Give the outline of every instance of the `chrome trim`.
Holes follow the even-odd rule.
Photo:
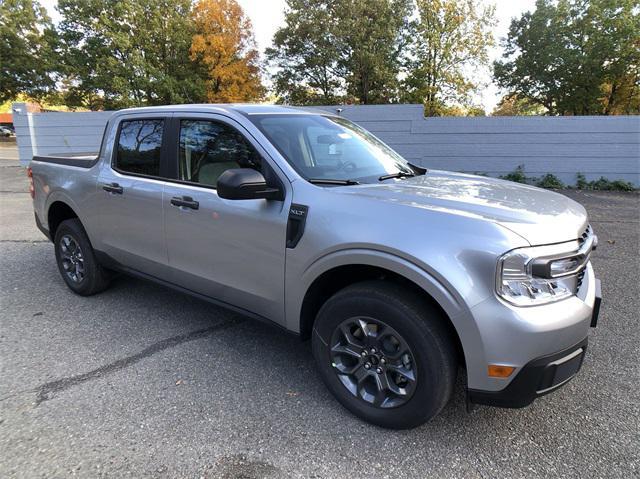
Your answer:
[[[578,348],[578,349],[574,351],[570,354],[564,357],[552,362],[547,365],[549,366],[557,366],[562,364],[566,362],[583,353],[585,349],[581,348]]]
[[[592,234],[583,241],[576,251],[555,254],[537,257],[531,261],[530,270],[533,276],[537,277],[550,279],[561,278],[574,275],[583,270],[590,259],[591,252],[597,247],[597,236]],[[578,262],[574,268],[569,271],[562,274],[553,275],[551,272],[551,264],[556,261],[563,260],[570,260],[575,258]]]
[[[559,383],[548,388],[543,389],[541,390],[537,390],[536,393],[540,395],[551,391],[560,387],[568,382],[572,379],[578,374],[576,373],[574,374],[563,381]]]
[[[547,365],[549,366],[558,366],[571,360],[581,355],[586,351],[581,347],[570,354],[564,357],[552,362]],[[577,375],[578,371],[577,371],[569,377],[559,383],[544,389],[535,391],[538,394],[543,394],[553,390],[565,384],[572,379]]]

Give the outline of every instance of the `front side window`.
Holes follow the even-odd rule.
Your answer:
[[[360,182],[373,182],[385,175],[399,174],[413,176],[414,170],[402,157],[366,130],[343,118],[314,115],[286,114],[266,115],[252,115],[250,119],[282,154],[298,173],[308,180],[319,179],[356,180]]]
[[[224,123],[208,120],[182,120],[180,126],[179,155],[179,167],[178,172],[180,180],[215,187],[219,176],[228,169],[237,168],[252,168],[260,171],[262,167],[262,161],[260,155],[242,134],[234,128]]]
[[[164,123],[163,119],[145,119],[143,120],[128,120],[121,123],[116,156],[115,167],[118,171],[149,176],[160,176],[160,161]]]

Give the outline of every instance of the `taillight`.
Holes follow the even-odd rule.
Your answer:
[[[27,170],[27,174],[29,181],[29,192],[32,199],[36,198],[35,197],[35,189],[33,179],[32,167],[28,167]]]

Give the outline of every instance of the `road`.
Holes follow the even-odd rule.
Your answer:
[[[56,270],[52,246],[35,228],[23,170],[11,159],[0,160],[0,443],[0,477],[148,477],[223,478],[458,477],[462,478],[527,477],[638,477],[640,473],[640,369],[640,332],[639,195],[630,194],[566,192],[586,206],[601,242],[593,262],[603,285],[604,302],[599,327],[591,332],[588,354],[581,374],[565,387],[520,411],[480,407],[470,414],[465,413],[462,380],[458,382],[455,398],[435,420],[412,431],[388,431],[363,423],[346,412],[325,390],[314,367],[309,344],[262,324],[155,285],[122,276],[105,293],[89,298],[77,297],[66,288]]]

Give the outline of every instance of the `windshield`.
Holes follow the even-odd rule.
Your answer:
[[[363,182],[377,182],[383,175],[411,175],[416,174],[403,158],[366,130],[343,118],[329,117],[317,115],[279,114],[277,115],[251,115],[250,119],[258,127],[298,173],[308,180],[339,180]]]

